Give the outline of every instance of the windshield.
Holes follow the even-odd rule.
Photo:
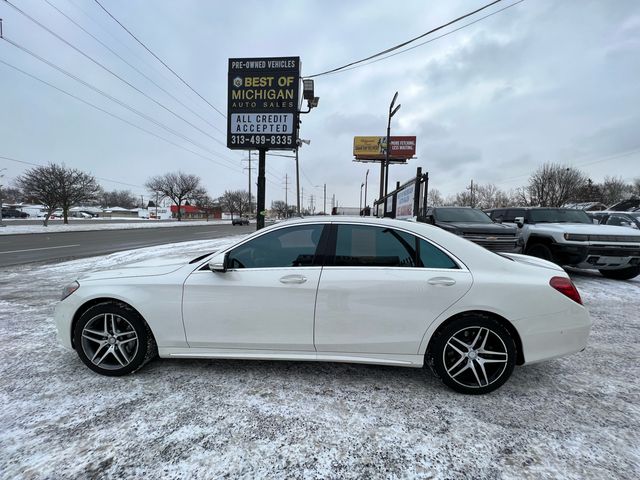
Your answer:
[[[444,209],[437,209],[434,211],[436,219],[443,222],[475,223],[493,223],[489,216],[479,210],[468,208],[446,208]]]
[[[593,222],[583,210],[568,209],[552,208],[544,209],[533,209],[529,211],[529,218],[531,223],[575,223],[592,224]]]

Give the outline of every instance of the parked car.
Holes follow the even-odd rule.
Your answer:
[[[28,214],[19,210],[12,208],[7,208],[3,207],[1,210],[2,216],[4,218],[20,218],[22,219],[27,218],[30,216]]]
[[[285,221],[258,231],[223,250],[178,262],[162,258],[89,275],[66,286],[54,315],[61,344],[76,351],[82,361],[95,372],[109,376],[125,375],[138,369],[157,355],[164,358],[219,358],[348,362],[411,367],[430,366],[446,385],[459,392],[477,394],[493,391],[507,380],[516,366],[580,352],[586,345],[591,323],[576,288],[563,270],[550,262],[518,254],[496,254],[432,225],[398,220],[328,216]]]
[[[605,225],[622,226],[640,230],[640,211],[634,212],[623,212],[604,211],[600,212],[597,212],[589,216],[600,224]]]
[[[236,217],[232,219],[232,224],[233,226],[238,225],[249,225],[249,219],[246,217]]]
[[[480,210],[467,207],[429,207],[426,213],[426,222],[430,223],[482,246],[490,250],[498,252],[505,252],[520,253],[522,249],[518,229],[512,225],[506,225],[494,222],[487,214]]]
[[[575,209],[530,207],[524,208],[491,209],[488,214],[494,219],[518,225],[522,230],[522,236],[524,243],[524,253],[548,260],[560,265],[583,269],[598,269],[602,275],[608,278],[624,280],[633,278],[640,274],[640,231],[618,226],[595,225],[592,220],[584,211]]]

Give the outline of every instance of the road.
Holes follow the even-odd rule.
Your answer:
[[[255,231],[255,225],[243,226],[219,225],[213,225],[161,228],[83,231],[56,233],[5,235],[0,236],[0,267],[36,262],[51,262],[105,254],[121,251],[169,243],[211,239],[251,232]]]

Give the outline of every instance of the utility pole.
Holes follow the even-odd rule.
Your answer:
[[[257,211],[256,220],[256,229],[259,230],[264,228],[265,219],[264,215],[265,205],[265,185],[266,181],[265,177],[266,149],[260,149],[259,152],[258,179]]]
[[[332,208],[332,212],[335,207],[336,207],[335,200],[335,194],[333,194],[332,197],[332,202],[331,204]]]
[[[475,208],[474,199],[474,191],[473,178],[470,183],[470,187],[467,188],[470,190],[470,204],[471,208]]]
[[[315,212],[315,208],[314,195],[312,194],[310,195],[309,206],[310,206],[309,208],[313,215]]]
[[[288,174],[285,174],[285,218],[288,218]]]
[[[366,210],[367,204],[367,195],[368,179],[369,169],[367,169],[365,177],[365,183],[364,202],[364,206]]]
[[[299,200],[301,205],[302,205],[302,209],[304,210],[304,189],[303,187],[299,187],[301,188],[301,192]]]
[[[155,210],[155,217],[157,221],[158,219],[158,197],[159,195],[157,191],[156,193]]]
[[[1,173],[2,172],[8,169],[6,168],[5,168],[0,169],[0,228],[5,226],[2,221],[2,187],[3,187],[2,183],[2,179],[5,175]],[[0,20],[0,38],[1,36],[1,18]]]
[[[323,209],[325,215],[326,213],[326,183],[324,185],[324,202]]]
[[[245,167],[244,170],[248,170],[248,184],[249,200],[250,214],[253,214],[252,197],[252,188],[251,173],[253,168],[252,165],[252,158],[251,156],[252,152],[250,149],[248,152],[248,159],[246,160],[241,160],[243,161],[247,161],[248,163],[248,167]]]

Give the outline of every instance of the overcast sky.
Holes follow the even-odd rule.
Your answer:
[[[629,179],[640,176],[640,1],[562,1],[528,0],[445,37],[380,62],[315,80],[320,106],[302,119],[301,137],[312,141],[300,150],[301,181],[307,205],[310,193],[321,199],[325,182],[329,200],[334,193],[340,205],[357,207],[367,168],[369,205],[379,191],[379,165],[353,163],[352,146],[354,135],[385,135],[387,108],[395,91],[402,106],[392,122],[392,135],[417,135],[417,157],[405,166],[391,166],[390,185],[410,179],[419,165],[430,174],[430,187],[439,189],[445,196],[463,190],[470,182],[493,183],[506,190],[525,184],[530,173],[547,160],[583,169],[596,182],[611,174]],[[247,188],[246,153],[224,148],[226,120],[185,87],[108,17],[93,0],[48,0],[199,115],[190,112],[66,19],[44,0],[11,0],[14,4],[196,127],[188,125],[100,68],[1,1],[4,36],[43,57],[196,143],[170,133],[72,80],[4,41],[0,42],[0,59],[149,131],[202,155],[193,154],[95,109],[0,63],[0,155],[32,163],[60,162],[94,173],[106,189],[124,189],[149,197],[143,185],[150,176],[177,170],[200,175],[213,198],[227,189]],[[367,56],[404,41],[483,5],[487,1],[336,1],[244,2],[103,0],[108,10],[216,107],[226,114],[227,92],[227,60],[231,57],[301,56],[303,75],[314,74]],[[295,203],[295,163],[291,158],[267,157],[267,203],[284,198],[285,174],[290,181],[289,203]],[[6,184],[30,166],[0,158]],[[514,3],[503,1],[473,19]]]

